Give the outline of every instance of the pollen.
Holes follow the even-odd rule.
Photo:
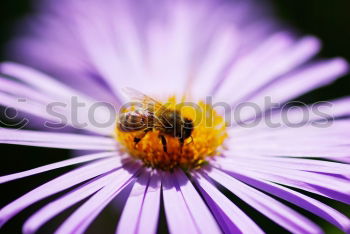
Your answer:
[[[165,107],[180,114],[184,118],[189,119],[193,121],[193,130],[190,137],[186,138],[182,145],[179,139],[169,134],[165,134],[161,129],[155,127],[145,133],[141,130],[128,132],[122,131],[117,127],[115,129],[115,139],[120,143],[121,151],[125,152],[132,157],[136,159],[141,160],[146,167],[156,168],[163,170],[172,170],[175,168],[181,168],[185,170],[197,169],[208,163],[208,160],[218,155],[223,148],[223,143],[227,137],[226,124],[223,117],[218,114],[211,106],[201,101],[195,104],[191,104],[182,102],[178,103],[175,97],[170,97],[166,103],[161,104]],[[164,148],[160,135],[164,136],[166,140],[166,152]],[[130,107],[122,111],[125,112],[131,111],[133,107]],[[139,142],[135,143],[135,138],[138,138],[143,135]]]

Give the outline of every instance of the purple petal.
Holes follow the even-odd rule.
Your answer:
[[[189,210],[191,214],[199,229],[200,233],[206,233],[204,232],[213,233],[221,233],[221,232],[214,218],[198,193],[195,189],[190,181],[187,177],[182,170],[175,170],[174,174],[180,187],[181,192]]]
[[[113,183],[106,184],[106,186],[96,193],[87,201],[81,206],[70,216],[64,222],[58,229],[56,232],[58,234],[73,233],[84,233],[85,231],[91,223],[99,214],[111,201],[114,197],[124,189],[128,184],[132,182],[135,175],[140,168],[140,164],[132,164],[129,169],[119,170],[123,173],[114,179]]]
[[[345,157],[343,158],[338,158],[334,159],[337,160],[337,161],[350,164],[350,157]]]
[[[20,130],[14,129],[0,129],[0,143],[11,144],[17,144],[35,146],[50,147],[57,148],[78,149],[107,150],[116,150],[115,142],[112,138],[93,136],[83,135],[79,134],[57,133],[46,132],[38,131]]]
[[[257,101],[267,96],[270,96],[274,102],[282,103],[305,93],[309,91],[320,87],[328,84],[334,81],[343,75],[348,72],[348,66],[347,62],[343,59],[339,58],[335,58],[327,61],[323,61],[315,64],[310,65],[308,68],[304,68],[294,72],[291,74],[281,78],[264,89],[259,93],[256,94],[256,97],[250,100],[256,103],[261,103]],[[278,87],[286,87],[282,90]]]
[[[274,82],[254,94],[254,96],[244,101],[253,103],[262,108],[263,108],[263,111],[272,107],[266,105],[266,97],[271,97],[271,103],[283,103],[299,96],[309,91],[329,84],[348,72],[348,63],[343,59],[337,58],[326,61],[324,61],[313,64],[306,68],[301,69],[290,74],[280,78]],[[253,117],[257,114],[255,110],[250,110],[241,113],[240,117],[242,121],[246,120]],[[282,89],[279,87],[285,87]]]
[[[108,137],[95,136],[91,136],[84,134],[57,133],[54,133],[42,131],[21,130],[15,129],[6,129],[2,128],[0,131],[0,139],[5,140],[16,140],[33,141],[56,142],[64,143],[68,141],[68,142],[72,142],[77,143],[81,142],[89,144],[101,145],[111,145],[116,142],[112,138]]]
[[[318,52],[320,48],[320,43],[316,38],[310,37],[306,37],[301,39],[293,45],[286,49],[281,51],[273,57],[264,61],[256,70],[248,76],[241,80],[245,84],[237,83],[235,85],[241,87],[230,97],[229,101],[234,100],[234,105],[238,103],[248,96],[255,93],[257,90],[273,81],[277,78],[298,66],[302,64],[308,60]]]
[[[44,119],[50,121],[45,121],[40,127],[41,128],[46,127],[47,122],[49,123],[57,124],[59,128],[54,127],[55,130],[59,130],[64,127],[70,126],[75,128],[84,130],[89,131],[93,133],[101,135],[110,136],[113,132],[114,125],[112,124],[106,125],[103,127],[96,126],[96,123],[107,123],[106,118],[110,118],[113,113],[107,111],[107,113],[101,108],[97,109],[100,111],[96,111],[91,116],[88,112],[94,103],[83,103],[88,105],[84,105],[84,108],[79,108],[76,115],[77,120],[73,120],[71,116],[75,114],[71,112],[69,106],[71,101],[65,100],[61,100],[50,103],[52,104],[59,103],[63,106],[57,106],[55,113],[60,114],[59,118],[53,114],[50,114],[48,111],[49,99],[46,103],[42,103],[28,99],[24,99],[20,96],[13,96],[6,93],[0,92],[0,104],[5,106],[9,106],[21,112],[29,114],[36,118]],[[21,124],[32,124],[33,120],[22,119]],[[102,103],[100,107],[103,107]]]
[[[0,91],[5,93],[12,94],[10,95],[17,94],[15,95],[19,97],[18,92],[20,89],[20,96],[29,99],[29,98],[38,102],[45,103],[49,102],[48,101],[48,96],[39,92],[35,90],[31,87],[18,82],[16,82],[7,78],[3,77],[0,74]]]
[[[188,207],[180,190],[179,186],[175,180],[174,175],[168,172],[164,172],[162,178],[162,187],[165,212],[167,220],[168,228],[171,233],[199,233],[199,230],[192,216]]]
[[[231,42],[235,39],[242,50],[248,50],[260,43],[263,37],[273,32],[275,27],[272,23],[255,16],[260,14],[262,6],[257,9],[249,2],[238,2],[233,6],[213,1],[206,1],[200,4],[180,1],[171,2],[163,2],[155,5],[148,1],[140,3],[121,1],[99,4],[94,1],[77,1],[73,3],[69,1],[64,1],[65,11],[59,6],[52,2],[40,6],[41,19],[38,25],[31,22],[24,27],[30,32],[14,42],[12,54],[19,60],[52,74],[57,74],[62,80],[76,87],[82,86],[89,92],[88,87],[95,87],[91,81],[95,77],[102,86],[110,88],[117,96],[123,86],[130,86],[147,90],[153,93],[160,92],[159,87],[168,87],[168,93],[176,93],[181,95],[187,90],[188,78],[192,77],[191,70],[203,56],[202,52],[208,50],[208,44],[212,44],[211,51],[204,56],[216,60],[218,64],[203,62],[199,69],[207,69],[208,79],[209,73],[214,74],[221,70],[221,64],[230,58],[224,52],[233,50]],[[49,14],[47,10],[42,9],[49,9],[55,14]],[[84,3],[84,8],[80,8],[80,3]],[[72,15],[68,12],[80,12]],[[229,36],[222,36],[227,31]],[[168,59],[163,59],[165,53]],[[49,53],[40,53],[42,50]],[[152,82],[143,82],[147,79]],[[90,86],[85,85],[86,81]]]
[[[265,62],[273,58],[287,49],[291,45],[293,41],[292,37],[290,33],[284,32],[276,32],[267,37],[262,39],[258,47],[251,50],[243,54],[233,65],[230,69],[227,76],[220,84],[217,90],[214,91],[215,97],[220,100],[225,100],[232,95],[232,91],[233,87],[237,87],[236,85],[244,81],[244,78],[246,78],[254,71],[258,68],[263,66]],[[229,100],[232,102],[233,98]]]
[[[336,210],[330,207],[315,199],[309,197],[303,194],[273,183],[259,179],[258,178],[255,173],[238,168],[234,171],[230,171],[226,173],[250,185],[267,192],[303,208],[306,210],[323,218],[341,229],[346,232],[350,230],[350,221],[347,217]]]
[[[50,164],[33,169],[8,175],[2,176],[0,178],[0,184],[26,177],[37,174],[56,169],[64,167],[82,163],[91,161],[107,157],[111,157],[116,156],[116,152],[105,152],[103,153],[90,154],[83,156],[79,156],[74,158]]]
[[[268,167],[276,167],[304,171],[308,171],[326,173],[338,174],[346,176],[350,176],[350,165],[341,163],[321,161],[321,160],[304,159],[300,158],[273,157],[264,157],[252,156],[244,157],[237,156],[233,157],[229,157],[220,159],[218,161],[219,164],[224,163],[230,163],[235,164],[237,161],[246,163],[257,164]]]
[[[161,189],[161,181],[160,177],[157,173],[153,173],[150,179],[146,195],[145,196],[143,203],[143,205],[139,218],[138,228],[136,233],[143,233],[145,234],[150,233],[148,234],[156,233],[157,229],[158,220],[159,214],[160,201]]]
[[[150,177],[150,171],[144,171],[138,178],[134,184],[123,210],[121,217],[118,222],[118,225],[116,233],[136,233],[137,227],[138,227],[139,217],[142,211],[144,199],[147,193],[148,186]]]
[[[346,120],[333,121],[330,126],[326,128],[322,128],[309,124],[300,128],[287,127],[254,132],[253,130],[250,133],[243,136],[236,135],[231,138],[230,151],[233,155],[241,154],[245,155],[246,154],[275,155],[279,156],[283,155],[290,156],[299,156],[303,157],[307,156],[314,157],[348,157],[350,149],[345,139],[349,136],[349,132],[345,130],[350,126],[350,122]],[[251,140],[255,142],[255,144],[251,144]]]
[[[107,172],[111,170],[116,169],[121,166],[120,158],[116,157],[108,159],[104,159],[100,161],[92,163],[74,170],[52,180],[46,183],[27,193],[21,197],[5,206],[0,211],[0,227],[11,218],[19,212],[30,205],[44,198],[69,188],[84,181],[88,180],[99,175]]]
[[[256,140],[263,139],[269,137],[285,136],[296,134],[299,139],[299,137],[312,138],[316,138],[322,135],[332,135],[332,137],[337,136],[349,136],[349,132],[345,130],[350,126],[350,121],[346,119],[341,120],[336,120],[329,123],[329,126],[325,127],[320,127],[311,123],[307,123],[301,127],[286,126],[282,126],[277,128],[261,129],[254,129],[256,128],[246,129],[249,131],[241,131],[237,133],[234,136],[238,141],[251,139]]]
[[[322,233],[318,226],[313,223],[290,208],[284,205],[276,200],[253,188],[241,182],[214,168],[207,172],[209,176],[224,186],[241,199],[248,204],[272,220],[293,233]]]
[[[54,123],[58,120],[53,116],[47,113],[44,105],[30,100],[26,100],[25,102],[19,102],[19,100],[17,100],[21,97],[16,98],[7,94],[3,93],[0,92],[0,104],[4,106],[9,106],[19,111],[33,115],[34,117],[38,117],[46,120],[50,120],[54,122]]]
[[[23,93],[18,91],[24,84],[17,82],[4,80],[5,84],[8,88],[4,92],[0,92],[1,102],[4,105],[14,107],[21,111],[26,112],[51,121],[57,122],[57,118],[55,116],[48,113],[47,108],[49,104],[58,102],[63,105],[55,108],[55,111],[65,117],[67,124],[77,128],[81,128],[81,126],[73,121],[71,115],[76,114],[77,122],[80,123],[87,123],[87,126],[84,126],[85,129],[103,135],[110,135],[114,126],[100,127],[96,127],[92,122],[91,118],[94,118],[95,122],[102,123],[106,122],[106,116],[109,117],[112,113],[104,108],[100,108],[94,112],[92,117],[90,112],[92,107],[96,104],[96,101],[72,89],[44,74],[34,70],[34,69],[13,63],[2,63],[0,66],[0,70],[8,75],[16,78],[28,85],[28,88],[24,88]],[[76,111],[78,113],[71,113],[72,108],[71,106],[73,97],[81,103],[82,103]],[[25,102],[19,102],[18,98],[25,98]],[[1,77],[3,79],[8,79],[7,77]]]
[[[220,225],[223,230],[228,233],[232,232],[236,233],[265,233],[255,224],[256,223],[252,220],[241,210],[224,195],[216,188],[210,183],[204,177],[197,173],[194,179],[199,189],[199,190],[205,199],[208,205],[212,211]]]
[[[310,178],[304,178],[304,176],[299,174],[298,176],[289,173],[287,174],[285,169],[277,174],[273,173],[273,169],[267,171],[267,169],[264,171],[254,169],[253,171],[246,163],[245,165],[241,164],[231,165],[220,164],[216,167],[229,171],[234,171],[238,167],[242,167],[249,171],[255,174],[257,178],[288,186],[293,187],[300,189],[323,196],[333,199],[341,201],[345,203],[350,204],[350,198],[347,180],[342,179],[330,176],[312,173],[313,180],[310,180]],[[338,185],[334,184],[336,180],[342,185]],[[315,182],[322,186],[318,186],[314,184]],[[321,182],[326,178],[327,182]],[[296,173],[303,173],[300,171],[296,171]]]
[[[264,174],[272,178],[277,178],[279,177],[304,183],[311,184],[332,190],[341,193],[345,194],[350,195],[349,181],[341,178],[337,178],[332,176],[321,174],[305,171],[294,170],[286,168],[281,168],[274,166],[272,162],[269,167],[267,167],[258,163],[245,162],[237,160],[236,162],[231,162],[227,161],[226,163],[221,163],[217,165],[224,169],[230,170],[238,167],[242,167],[247,170],[254,171]]]
[[[307,146],[301,146],[298,148],[281,148],[277,147],[270,141],[270,145],[266,145],[261,147],[257,146],[258,147],[249,147],[249,149],[243,148],[243,147],[235,149],[230,150],[229,154],[234,155],[247,155],[251,154],[255,155],[259,154],[261,155],[272,156],[272,157],[284,155],[284,156],[297,157],[326,157],[330,158],[347,157],[349,156],[350,146],[345,145],[339,146],[329,147],[325,146],[318,148]]]
[[[238,32],[233,31],[231,27],[225,27],[220,30],[212,40],[208,46],[209,48],[201,54],[203,58],[199,65],[196,67],[196,71],[194,71],[195,76],[188,82],[192,90],[191,94],[193,98],[202,98],[209,94],[213,88],[216,84],[218,77],[230,63],[232,63],[233,57],[237,56],[240,40]]]
[[[14,41],[20,44],[10,48],[18,51],[15,53],[11,53],[10,56],[15,56],[16,60],[46,72],[60,78],[65,83],[77,90],[85,92],[91,97],[96,97],[96,100],[103,101],[107,101],[111,103],[118,103],[118,100],[109,93],[109,89],[104,86],[98,79],[94,79],[97,74],[91,73],[91,64],[86,61],[87,55],[82,46],[81,42],[77,40],[77,29],[74,35],[64,36],[72,32],[70,28],[77,23],[70,22],[70,27],[63,27],[62,21],[65,21],[74,14],[70,14],[67,18],[67,14],[63,20],[40,20],[40,29],[45,28],[45,30],[37,30],[34,37],[38,38],[41,36],[48,39],[47,44],[40,40],[33,40],[32,36],[26,38],[22,38]],[[30,22],[26,22],[30,24],[25,26],[26,29],[34,29],[37,25]],[[39,58],[45,54],[55,54],[55,56],[49,56],[42,60]],[[67,9],[66,13],[70,11],[68,6],[66,5],[65,9]],[[48,13],[47,7],[43,12]],[[26,56],[20,55],[18,55],[25,52]],[[44,3],[40,3],[40,7],[43,7]],[[49,10],[56,11],[58,8]],[[41,53],[41,51],[45,51],[47,53]],[[56,71],[52,71],[51,69],[57,69]],[[50,16],[57,15],[55,14],[50,14]],[[30,56],[31,60],[27,60]],[[94,86],[94,90],[90,88]],[[52,6],[46,6],[50,8]]]
[[[331,106],[324,103],[317,103],[312,105],[304,106],[298,106],[298,108],[289,108],[288,111],[283,111],[282,109],[274,111],[269,115],[265,116],[257,125],[252,128],[248,128],[243,126],[234,125],[234,127],[229,129],[231,135],[236,138],[250,138],[256,136],[254,135],[267,134],[274,132],[271,130],[293,129],[289,126],[300,126],[307,127],[310,122],[320,121],[325,120],[324,116],[321,116],[316,112],[312,110],[318,110],[328,116],[332,118],[342,117],[350,115],[350,111],[348,107],[350,103],[350,98],[348,97],[338,99],[326,102],[331,104]],[[271,128],[270,123],[280,124],[280,128]],[[332,123],[331,128],[339,122],[343,122],[338,120]],[[304,118],[307,112],[308,118]],[[268,122],[266,118],[269,118]],[[285,121],[287,118],[288,122]]]
[[[23,227],[23,233],[35,233],[41,226],[61,212],[75,204],[80,201],[88,197],[107,185],[116,181],[118,177],[123,175],[122,170],[124,169],[120,169],[107,175],[103,175],[91,181],[86,183],[78,188],[74,190],[54,201],[45,206],[31,216],[25,223]]]
[[[45,93],[49,96],[54,96],[62,98],[78,96],[83,99],[90,99],[85,96],[77,91],[69,87],[45,74],[34,69],[26,66],[15,63],[10,62],[0,63],[0,72],[13,77],[14,77],[31,86]]]
[[[41,147],[66,149],[81,150],[87,150],[96,151],[100,150],[105,151],[110,151],[115,150],[115,147],[86,145],[82,144],[74,143],[76,144],[62,143],[54,143],[38,142],[18,141],[0,141],[0,143],[7,144],[11,144],[28,146],[32,146]]]

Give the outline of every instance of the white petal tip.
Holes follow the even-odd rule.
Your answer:
[[[322,43],[320,39],[312,35],[308,35],[303,37],[305,42],[309,42],[307,43],[312,44],[315,46],[320,47],[322,46]]]
[[[338,58],[334,58],[333,62],[339,67],[339,70],[341,70],[345,73],[349,72],[349,64],[345,59],[341,57],[336,57]]]

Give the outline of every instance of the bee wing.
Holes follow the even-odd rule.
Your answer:
[[[137,90],[133,88],[129,87],[125,87],[124,89],[123,87],[123,91],[131,100],[142,103],[144,106],[145,104],[145,109],[149,111],[150,112],[154,112],[166,108],[161,103],[156,100]]]

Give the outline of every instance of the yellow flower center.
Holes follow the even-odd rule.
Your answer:
[[[170,134],[166,134],[160,129],[153,128],[144,135],[143,130],[127,132],[123,131],[116,127],[115,133],[115,137],[121,146],[121,150],[125,151],[131,156],[142,161],[145,166],[166,170],[170,170],[179,167],[185,170],[196,169],[207,163],[207,159],[219,154],[220,148],[227,136],[226,127],[224,118],[217,114],[215,110],[209,105],[201,101],[196,104],[177,103],[175,97],[168,98],[168,103],[161,103],[168,109],[181,115],[181,118],[186,118],[192,120],[194,128],[190,137],[186,138],[181,145],[180,139],[175,137]],[[160,135],[164,136],[166,140],[166,153],[164,150],[164,144],[161,139]],[[131,107],[122,111],[129,112],[135,109]],[[142,137],[139,142],[135,143],[135,138],[139,138],[141,134]]]

